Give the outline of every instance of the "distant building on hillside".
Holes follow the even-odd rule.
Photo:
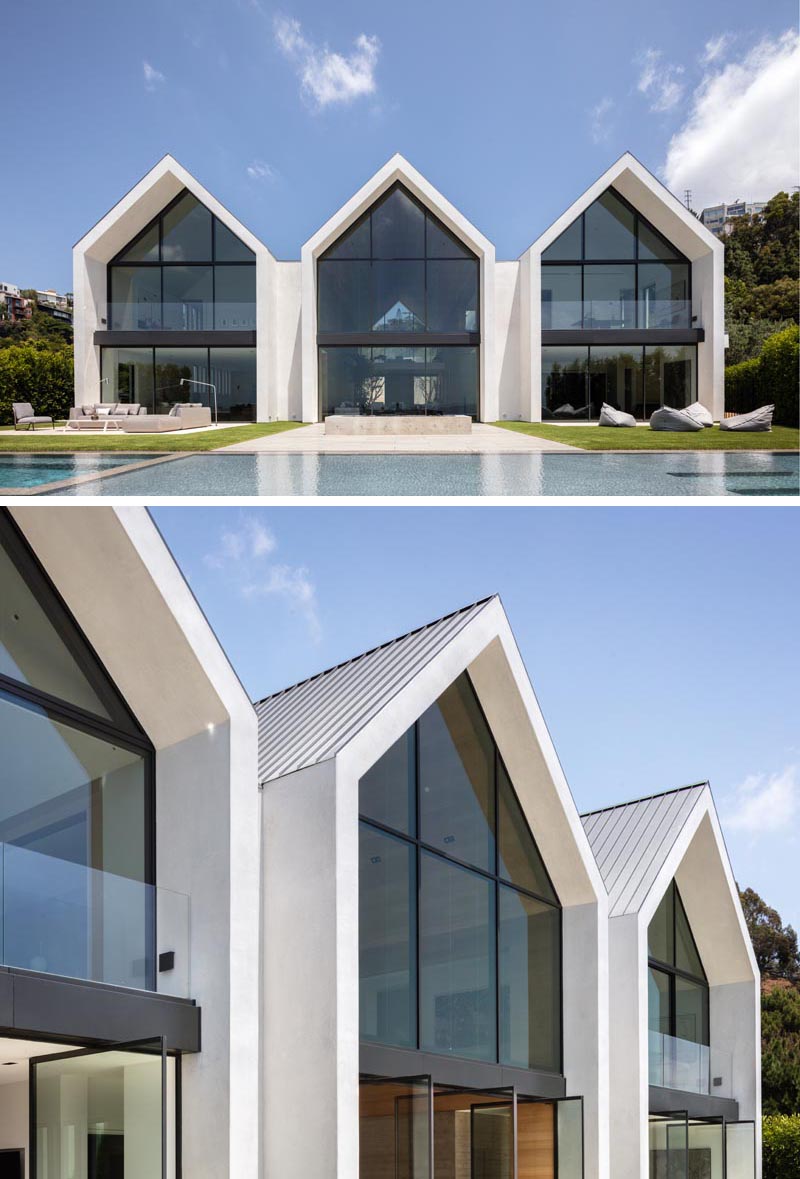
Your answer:
[[[32,313],[32,301],[23,297],[19,287],[14,284],[0,282],[0,319],[15,323],[30,318]]]
[[[46,312],[54,318],[71,323],[72,319],[72,294],[58,294],[55,290],[50,289],[42,291],[35,291],[38,309]]]
[[[763,212],[767,202],[747,202],[738,200],[731,204],[724,203],[703,209],[700,218],[703,224],[717,237],[722,237],[730,233],[736,221],[744,216],[758,216]]]

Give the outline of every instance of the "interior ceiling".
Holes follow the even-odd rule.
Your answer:
[[[40,1041],[31,1041],[0,1036],[0,1085],[28,1081],[28,1064],[29,1058],[79,1049],[80,1045],[68,1046]]]

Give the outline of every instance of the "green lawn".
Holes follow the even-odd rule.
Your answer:
[[[15,431],[11,428],[0,428],[0,452],[97,452],[102,451],[193,452],[210,451],[220,447],[253,440],[299,427],[304,423],[283,421],[279,422],[249,424],[199,433],[167,435],[159,434],[69,434],[54,434],[47,432]]]
[[[757,433],[741,433],[721,431],[717,425],[697,432],[683,433],[659,432],[644,426],[633,428],[602,428],[593,425],[579,426],[562,426],[558,424],[497,421],[494,425],[531,436],[564,443],[591,451],[614,450],[730,450],[800,450],[800,431],[794,428],[774,427],[771,432]]]

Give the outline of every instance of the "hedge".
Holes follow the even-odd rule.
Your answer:
[[[763,1140],[762,1145],[763,1179],[800,1179],[800,1114],[765,1116],[762,1125]]]
[[[73,350],[71,346],[56,350],[44,349],[28,344],[0,348],[0,425],[13,425],[12,402],[31,402],[36,415],[48,415],[55,419],[66,418],[73,403]]]
[[[763,404],[773,403],[775,407],[774,421],[776,425],[798,427],[800,415],[800,327],[793,325],[768,337],[759,357],[726,368],[725,379],[726,409],[738,413],[745,413]]]

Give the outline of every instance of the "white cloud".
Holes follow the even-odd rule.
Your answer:
[[[326,46],[317,46],[307,40],[302,31],[300,24],[296,19],[279,15],[274,18],[274,33],[276,44],[287,59],[293,63],[301,81],[301,89],[312,105],[320,109],[332,104],[345,104],[376,92],[375,70],[380,53],[380,43],[377,37],[361,34],[355,38],[355,48],[348,56],[333,52]]]
[[[733,40],[733,36],[728,33],[722,33],[716,37],[709,39],[706,43],[700,59],[702,65],[708,65],[718,61],[723,57]]]
[[[640,71],[637,87],[640,92],[648,97],[650,104],[650,110],[656,113],[664,113],[674,108],[683,96],[685,85],[680,79],[684,72],[684,67],[663,63],[663,55],[660,50],[649,48],[638,56]]]
[[[277,177],[277,172],[271,165],[261,160],[256,159],[249,164],[246,169],[247,176],[254,180],[269,182],[274,182]]]
[[[614,107],[614,100],[607,96],[589,109],[591,138],[595,145],[607,141],[611,130],[609,117]]]
[[[150,92],[154,91],[166,81],[165,76],[146,61],[143,61],[143,72],[145,89]]]
[[[789,765],[781,773],[749,775],[735,790],[733,798],[729,801],[729,809],[722,819],[727,829],[740,830],[753,835],[792,829],[796,817],[800,811],[800,779],[797,765]]]
[[[697,209],[724,199],[767,199],[777,191],[796,185],[800,162],[800,116],[798,112],[798,75],[800,71],[800,37],[792,30],[780,37],[761,41],[738,61],[731,61],[707,73],[693,96],[691,109],[683,126],[673,135],[668,148],[663,173],[666,184],[675,193],[691,187]]]
[[[305,622],[311,639],[315,644],[322,638],[322,629],[318,611],[316,588],[307,568],[286,563],[273,563],[271,558],[277,547],[277,541],[273,533],[255,515],[243,515],[237,527],[223,529],[219,534],[215,546],[203,556],[203,560],[207,567],[224,573],[233,590],[242,598],[249,601],[264,597],[276,597],[282,599],[293,612],[299,613]]]

